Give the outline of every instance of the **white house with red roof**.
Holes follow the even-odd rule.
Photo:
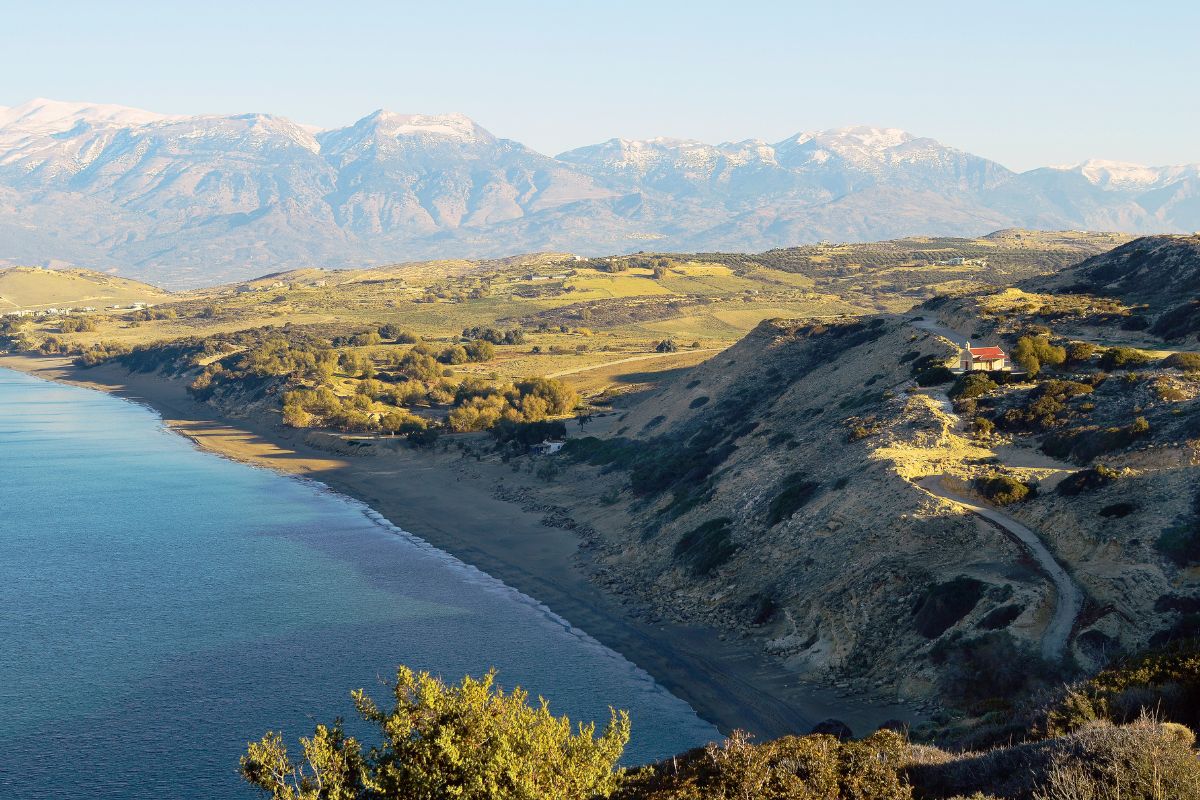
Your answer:
[[[1012,364],[1007,354],[999,346],[972,347],[968,340],[960,355],[959,366],[964,372],[975,371],[1012,371]]]

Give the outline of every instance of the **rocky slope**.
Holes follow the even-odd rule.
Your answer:
[[[1004,386],[967,405],[951,404],[943,387],[920,388],[912,376],[956,352],[949,339],[900,317],[834,324],[765,322],[744,341],[628,411],[611,436],[569,444],[569,482],[579,501],[571,514],[596,530],[594,563],[598,581],[646,605],[647,613],[723,626],[733,635],[754,637],[804,679],[861,687],[909,699],[931,698],[972,713],[1011,707],[1013,700],[1077,669],[1094,670],[1114,657],[1185,633],[1200,604],[1195,566],[1167,543],[1169,530],[1186,539],[1196,522],[1195,380],[1161,365],[1135,377],[1104,377],[1094,362],[1062,368],[1060,381],[1092,381],[1087,398],[1044,429],[1010,426],[976,434],[976,415],[1002,420],[1008,409],[1027,409],[1053,388],[1027,382]],[[1037,550],[967,508],[992,507],[976,481],[1000,476],[1040,487],[1040,491],[997,512],[1040,537]],[[973,300],[933,304],[967,336],[988,325]],[[1063,629],[1055,614],[1065,600],[1042,556],[1057,561],[1082,594]],[[1098,456],[1085,449],[1047,452],[1046,440],[1075,434],[1108,443]],[[1121,431],[1139,413],[1149,420],[1148,434],[1092,436],[1092,432]],[[1057,662],[1056,647],[1047,637],[1065,639],[1066,662]],[[1098,463],[1120,477],[1092,481]],[[1068,478],[1079,491],[1056,490]]]
[[[1200,226],[1194,199],[1200,180],[1195,166],[1152,168],[1096,162],[1017,174],[990,160],[895,129],[860,127],[803,133],[774,144],[756,140],[714,145],[685,139],[613,140],[550,157],[493,135],[462,115],[403,115],[380,110],[343,129],[320,131],[270,115],[175,117],[116,106],[36,100],[0,112],[0,263],[37,264],[60,260],[94,268],[113,268],[172,287],[217,283],[284,267],[365,265],[435,257],[489,256],[516,250],[566,250],[591,254],[644,250],[758,250],[824,239],[861,241],[919,234],[974,236],[1003,227],[1112,229],[1131,232],[1188,231]]]

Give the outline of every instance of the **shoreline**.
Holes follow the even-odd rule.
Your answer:
[[[752,640],[734,640],[711,628],[643,619],[637,608],[591,583],[583,563],[588,555],[573,532],[544,524],[542,513],[496,497],[493,488],[512,480],[510,470],[471,461],[455,452],[430,453],[397,448],[360,455],[341,455],[313,446],[304,432],[289,432],[266,420],[251,417],[233,419],[189,398],[182,383],[156,375],[130,374],[112,364],[83,370],[62,357],[0,355],[0,366],[37,377],[103,392],[147,406],[159,415],[165,428],[189,438],[201,450],[280,473],[314,481],[371,509],[397,527],[519,591],[640,668],[726,734],[739,727],[762,739],[807,732],[817,723],[832,717],[847,722],[860,737],[890,718],[911,721],[920,718],[909,706],[852,696],[823,687],[803,684]]]

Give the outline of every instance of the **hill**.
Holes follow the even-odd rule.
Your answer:
[[[16,267],[0,270],[0,314],[10,311],[27,310],[42,310],[49,307],[66,307],[123,305],[127,306],[134,302],[151,303],[161,302],[169,298],[169,293],[150,285],[127,279],[82,269],[48,269]]]
[[[805,132],[774,143],[752,140],[714,145],[685,139],[615,140],[550,157],[492,133],[460,114],[426,115],[376,111],[345,127],[322,131],[266,114],[178,117],[114,106],[35,100],[0,112],[0,264],[66,262],[123,273],[176,289],[239,280],[273,269],[377,265],[426,258],[484,258],[515,250],[571,251],[591,255],[655,249],[676,251],[759,250],[822,240],[859,242],[927,233],[971,238],[1002,227],[1116,230],[1139,233],[1194,230],[1200,226],[1192,198],[1199,180],[1196,166],[1153,168],[1095,162],[1016,174],[995,162],[898,129],[865,127]]]

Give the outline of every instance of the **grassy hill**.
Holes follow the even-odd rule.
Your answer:
[[[39,310],[52,307],[63,307],[129,305],[135,302],[156,303],[169,299],[169,293],[144,283],[83,269],[51,269],[13,267],[0,270],[0,312],[23,310]]]

